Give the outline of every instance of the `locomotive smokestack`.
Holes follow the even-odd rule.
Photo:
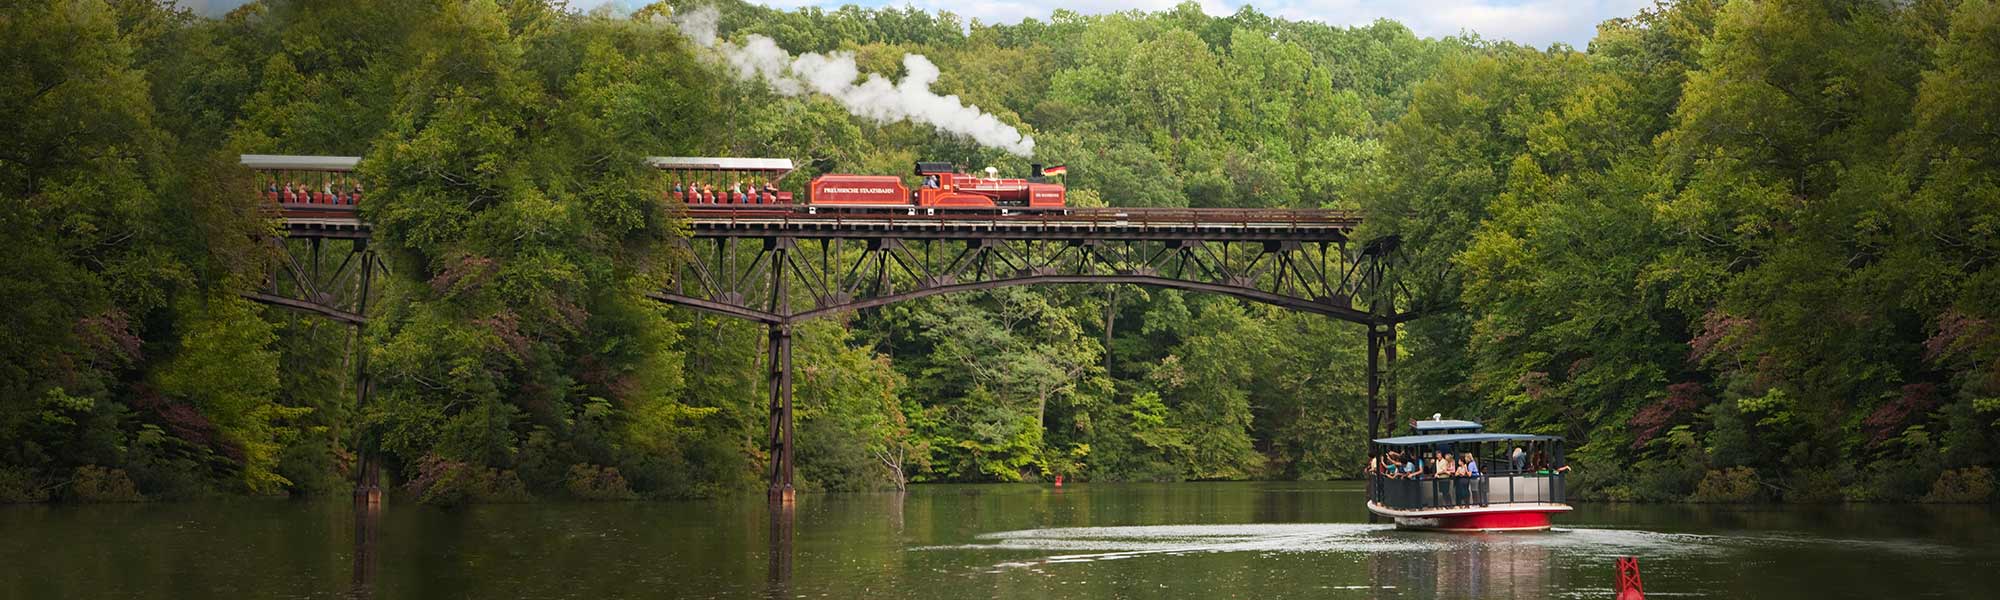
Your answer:
[[[1030,178],[1039,178],[1043,177],[1043,165],[1039,163],[1031,163],[1030,168]]]

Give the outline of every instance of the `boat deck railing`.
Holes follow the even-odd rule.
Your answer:
[[[1560,473],[1530,472],[1460,477],[1397,479],[1377,475],[1370,478],[1369,499],[1388,508],[1406,510],[1481,507],[1496,505],[1537,503],[1565,503],[1564,475]]]

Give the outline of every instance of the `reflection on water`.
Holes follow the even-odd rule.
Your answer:
[[[378,512],[356,512],[349,503],[217,502],[128,506],[0,506],[1,599],[70,597],[509,598],[688,597],[705,598],[1223,598],[1609,598],[1616,556],[1639,556],[1651,596],[1713,598],[1981,597],[1990,592],[1981,577],[2000,554],[1995,507],[1782,507],[1580,506],[1551,532],[1492,534],[1409,532],[1367,522],[1358,486],[1346,484],[1183,484],[1069,487],[1061,491],[1032,486],[928,486],[906,494],[806,495],[792,511],[771,512],[760,497],[721,501],[476,506],[450,510],[392,504]]]
[[[377,552],[382,506],[378,503],[372,504],[357,502],[354,511],[354,548],[351,563],[352,578],[348,596],[356,600],[368,600],[374,598],[374,584],[378,569]]]
[[[1017,568],[1043,572],[1051,565],[1117,560],[1153,555],[1172,557],[1219,553],[1298,554],[1335,558],[1354,555],[1364,556],[1369,583],[1339,588],[1396,592],[1370,597],[1437,597],[1542,598],[1558,595],[1593,597],[1614,594],[1608,574],[1600,580],[1588,576],[1574,580],[1554,567],[1559,563],[1610,564],[1618,556],[1707,559],[1789,553],[1804,550],[1856,550],[1904,555],[1913,561],[1959,554],[1962,549],[1925,541],[1849,539],[1789,533],[1709,535],[1606,528],[1559,528],[1553,531],[1475,534],[1403,531],[1390,525],[1332,524],[1252,524],[1042,528],[981,534],[973,544],[912,548],[921,551],[984,550],[1026,552],[1034,558],[1015,558],[995,563],[989,574]]]
[[[790,586],[792,578],[796,519],[796,506],[772,505],[770,509],[769,546],[768,553],[767,597],[774,599],[791,598]]]

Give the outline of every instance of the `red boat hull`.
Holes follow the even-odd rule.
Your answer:
[[[1387,509],[1371,503],[1369,507],[1372,512],[1394,518],[1399,529],[1408,529],[1458,532],[1539,531],[1551,529],[1551,514],[1571,510],[1566,504],[1535,504],[1516,507],[1486,507],[1459,509],[1439,509],[1412,511]]]

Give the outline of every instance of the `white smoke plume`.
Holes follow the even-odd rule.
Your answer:
[[[1035,140],[974,106],[965,105],[956,95],[939,96],[930,89],[941,73],[925,56],[910,54],[904,56],[905,77],[898,83],[873,73],[862,80],[852,52],[790,54],[766,36],[751,35],[740,45],[718,38],[719,11],[711,5],[676,15],[673,20],[682,33],[698,44],[715,52],[717,58],[733,68],[738,77],[747,81],[762,80],[779,93],[790,96],[816,92],[838,101],[852,114],[883,122],[911,121],[930,125],[943,131],[967,137],[984,146],[998,148],[1022,157],[1032,156]]]

